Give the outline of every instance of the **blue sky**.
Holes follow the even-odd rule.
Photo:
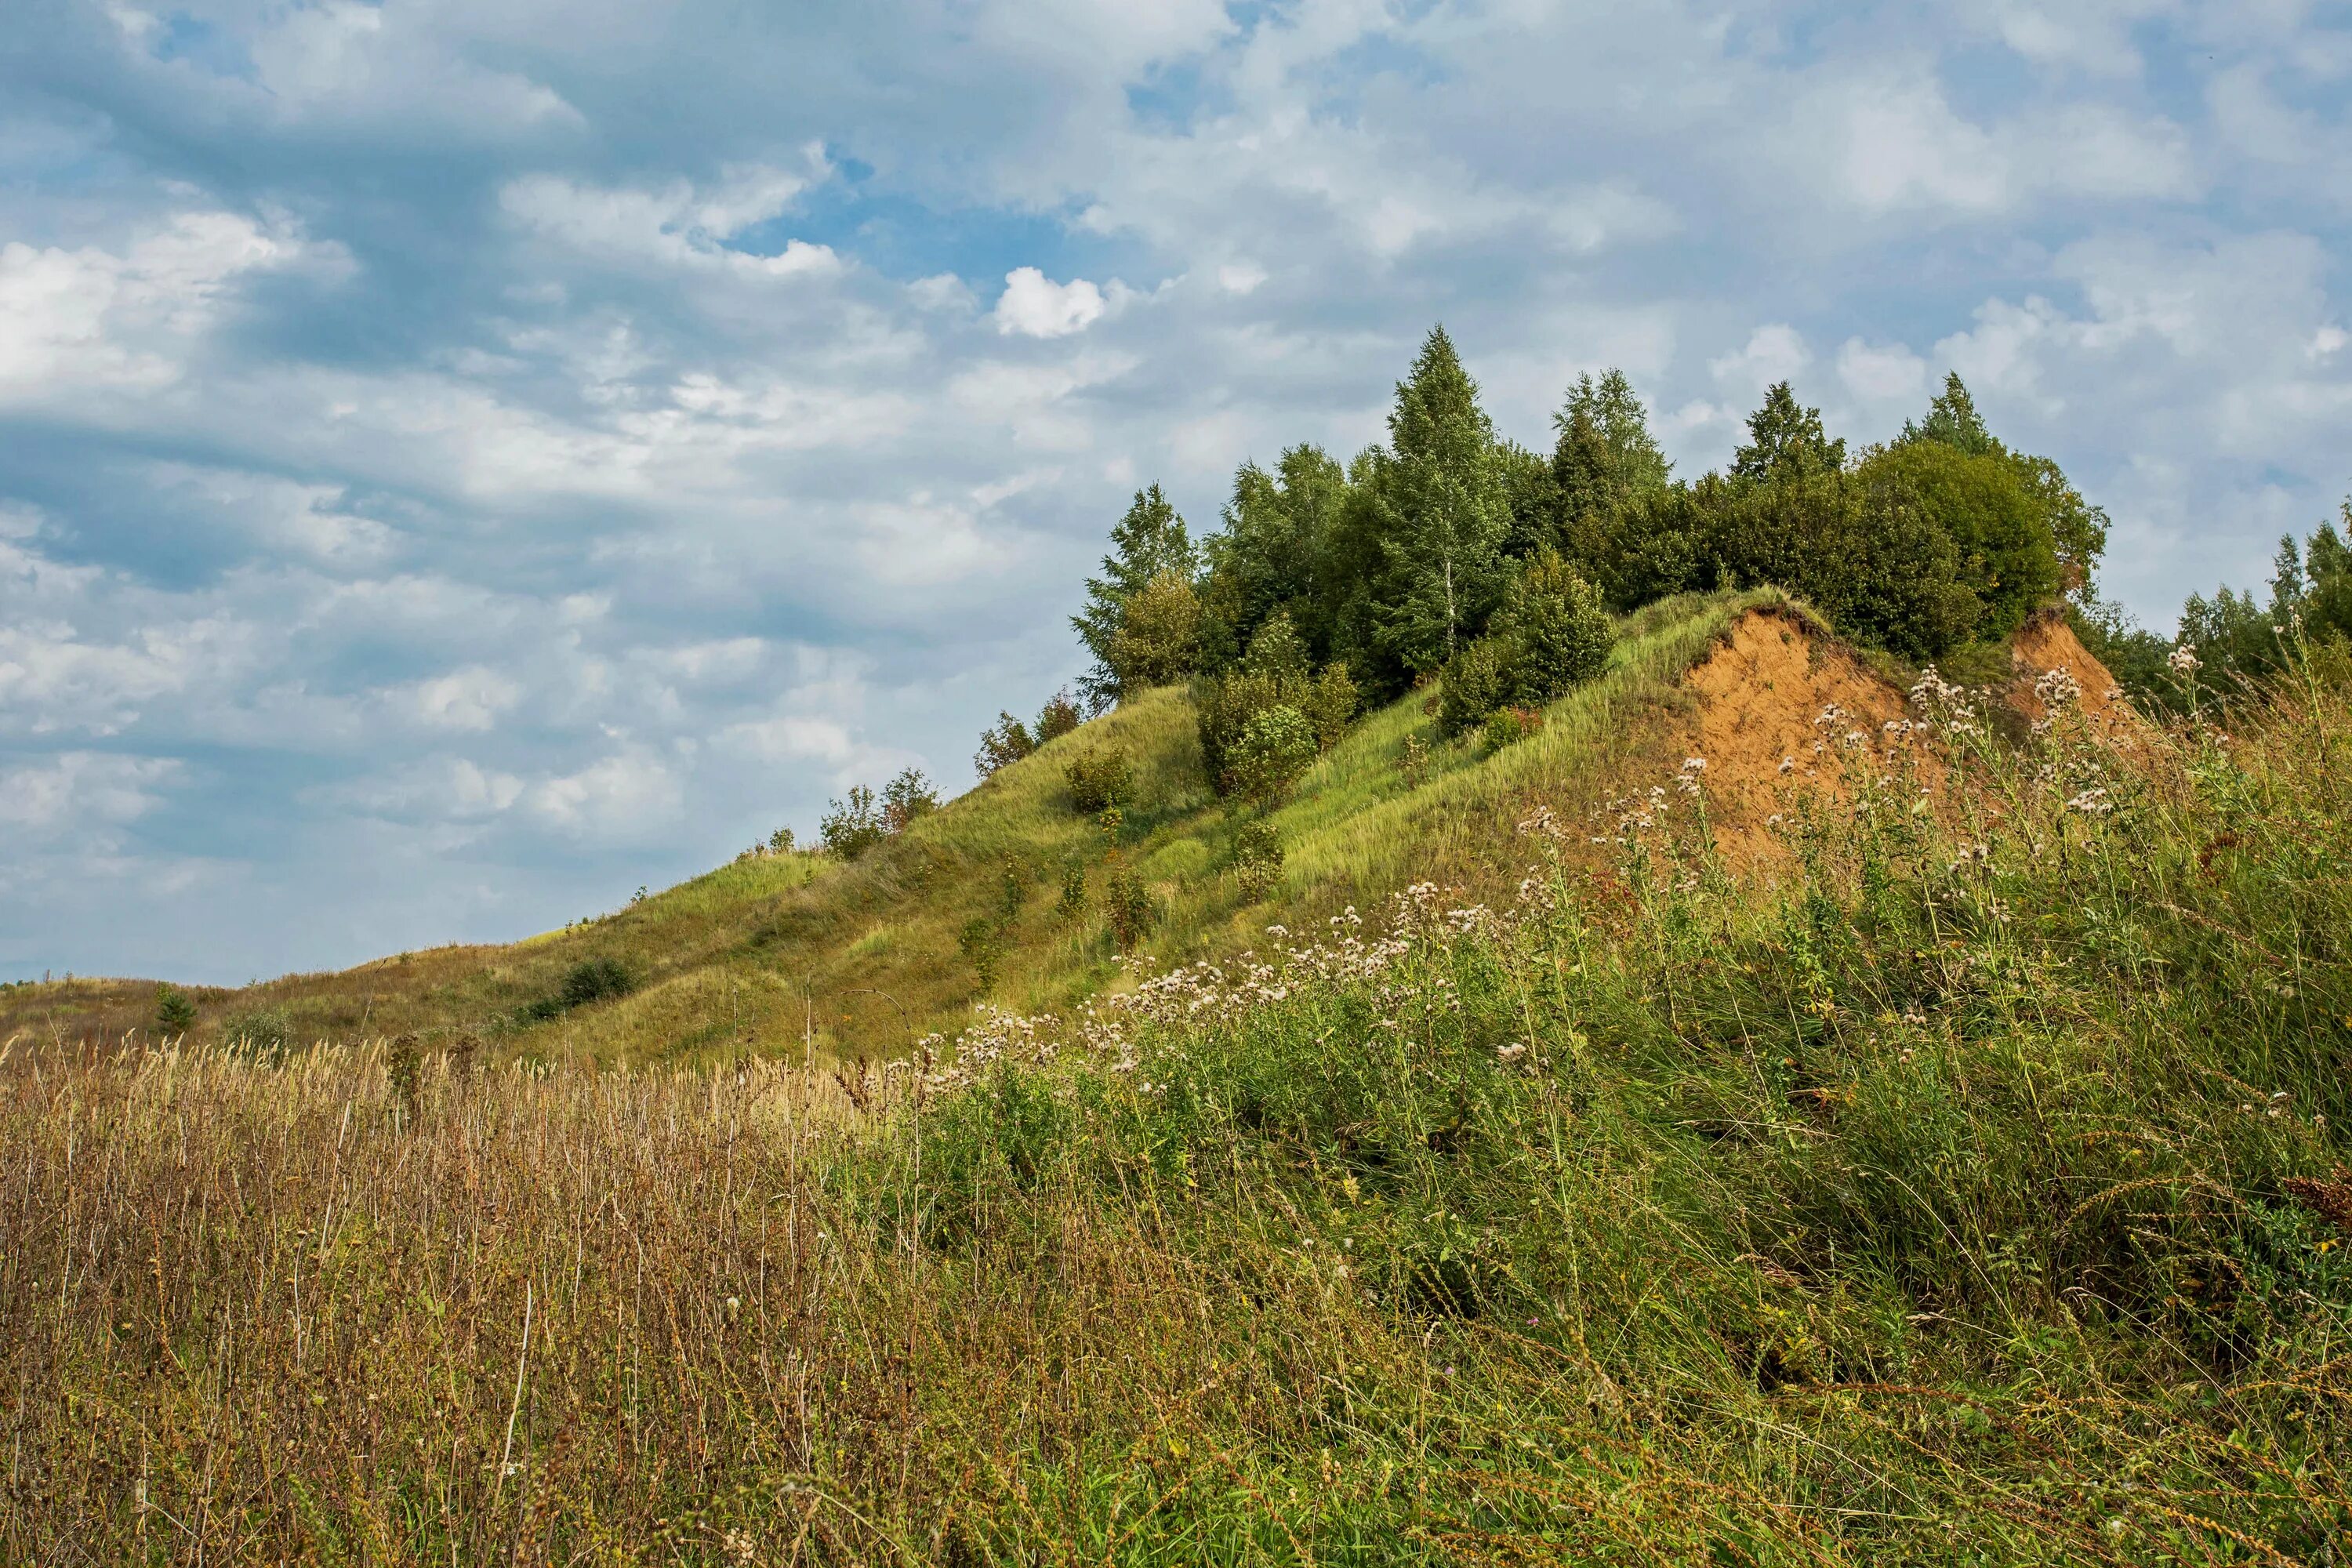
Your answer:
[[[1079,664],[1066,621],[1104,531],[1137,483],[1161,479],[1197,526],[1213,522],[1236,463],[1308,438],[1347,453],[1377,437],[1391,386],[1433,321],[1450,327],[1505,431],[1540,444],[1566,382],[1609,363],[1631,374],[1681,472],[1720,464],[1764,385],[1784,375],[1857,441],[1891,435],[1956,365],[2004,438],[2055,457],[2116,521],[2105,587],[2159,626],[2189,590],[2260,580],[2277,534],[2316,525],[2351,488],[2352,6],[2306,0],[1787,5],[974,0],[785,8],[719,0],[14,1],[0,48],[0,978],[68,970],[227,981],[547,928],[709,867],[781,823],[808,831],[827,796],[912,763],[960,789],[977,733],[1001,706],[1029,712]]]

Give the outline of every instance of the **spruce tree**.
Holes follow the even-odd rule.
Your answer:
[[[1080,683],[1090,701],[1099,708],[1119,695],[1112,654],[1128,600],[1162,573],[1173,573],[1189,583],[1199,572],[1199,558],[1184,522],[1156,483],[1136,494],[1128,511],[1111,531],[1112,552],[1102,559],[1103,576],[1087,579],[1087,603],[1071,624],[1095,661],[1095,668]]]
[[[2000,455],[2004,450],[2000,442],[1991,436],[1976,409],[1972,398],[1957,372],[1948,372],[1944,393],[1934,400],[1925,419],[1916,424],[1906,420],[1900,442],[1930,440],[1941,442],[1971,456]]]
[[[1784,380],[1769,388],[1764,403],[1748,419],[1749,441],[1736,451],[1731,469],[1734,479],[1749,481],[1789,479],[1801,480],[1843,468],[1846,447],[1843,438],[1832,440],[1825,436],[1818,409],[1802,407],[1794,397],[1790,384]]]
[[[1432,330],[1407,381],[1399,384],[1390,421],[1391,452],[1380,468],[1379,491],[1383,582],[1373,616],[1379,640],[1408,670],[1429,671],[1444,666],[1485,620],[1500,591],[1510,512],[1491,422],[1477,402],[1477,391],[1442,327]]]
[[[1556,510],[1549,543],[1586,574],[1595,573],[1609,555],[1625,508],[1668,488],[1671,466],[1648,429],[1646,411],[1622,371],[1612,367],[1597,380],[1587,374],[1570,388],[1562,407],[1553,417],[1558,437],[1550,464]]]

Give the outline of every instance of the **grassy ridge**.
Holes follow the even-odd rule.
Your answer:
[[[472,1032],[503,1055],[667,1061],[725,1060],[746,1053],[828,1059],[903,1052],[924,1033],[959,1027],[979,999],[1024,1009],[1066,1005],[1119,980],[1102,906],[1106,838],[1069,807],[1061,769],[1082,749],[1118,750],[1135,763],[1137,784],[1118,851],[1150,883],[1160,912],[1148,945],[1166,961],[1243,949],[1269,922],[1311,921],[1428,874],[1475,888],[1506,887],[1519,872],[1507,830],[1533,798],[1580,810],[1610,779],[1664,754],[1653,716],[1679,701],[1674,683],[1744,611],[1788,603],[1772,591],[1669,600],[1629,619],[1610,671],[1553,706],[1544,731],[1496,755],[1441,742],[1418,695],[1368,715],[1306,778],[1273,819],[1289,852],[1288,874],[1266,902],[1250,901],[1228,865],[1238,816],[1213,798],[1202,775],[1192,707],[1177,689],[1149,692],[1003,771],[876,852],[846,867],[811,854],[741,860],[574,928],[505,946],[449,947],[404,954],[339,973],[293,975],[239,990],[201,992],[194,1042],[207,1043],[255,1012],[279,1014],[296,1041],[353,1040],[421,1030],[437,1040]],[[29,1046],[154,1037],[155,989],[143,982],[79,981],[0,992],[0,1039]],[[628,997],[533,1017],[574,964],[614,960],[640,983]],[[958,938],[974,918],[1001,924],[1002,972],[987,992]],[[1085,864],[1090,906],[1076,918],[1057,910],[1066,866]],[[1408,738],[1427,747],[1428,763],[1409,778],[1401,766]]]
[[[987,1023],[942,1074],[494,1068],[332,1048],[271,1070],[199,1053],[99,1058],[10,1076],[0,1111],[12,1245],[0,1258],[0,1389],[10,1436],[0,1555],[88,1559],[775,1563],[2322,1563],[2351,1550],[2352,905],[2344,695],[2314,689],[2253,721],[2116,754],[2085,740],[2069,708],[2020,755],[1948,710],[1929,744],[1830,735],[1880,781],[1843,804],[1791,805],[1794,878],[1772,898],[1737,889],[1709,852],[1704,790],[1628,811],[1597,880],[1538,818],[1507,852],[1559,868],[1524,903],[1482,907],[1429,890],[1311,943],[1148,983],[1073,1016]],[[1931,773],[1951,810],[1912,809]]]

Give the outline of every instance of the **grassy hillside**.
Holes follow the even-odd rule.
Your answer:
[[[199,1049],[68,1058],[1,1077],[0,1559],[32,1562],[813,1563],[2333,1563],[2352,1542],[2352,701],[2318,684],[2210,726],[2109,745],[2082,702],[2046,684],[2040,731],[1996,739],[1986,712],[1928,693],[1927,730],[1812,718],[1822,683],[1860,679],[1786,624],[1745,624],[1738,701],[1686,709],[1671,675],[1725,625],[1717,603],[1641,629],[1603,689],[1627,734],[1729,733],[1786,757],[1786,721],[1850,763],[1849,787],[1787,799],[1782,879],[1742,886],[1707,828],[1732,803],[1675,749],[1621,777],[1662,790],[1587,826],[1449,834],[1454,816],[1609,786],[1615,763],[1567,710],[1528,750],[1443,759],[1415,785],[1379,762],[1418,721],[1407,708],[1376,716],[1290,808],[1299,908],[1364,878],[1538,866],[1482,907],[1429,892],[1118,994],[1078,1014],[985,1026],[950,1073],[809,1074],[784,1063],[609,1071],[342,1046],[268,1066]],[[713,881],[709,954],[628,1003],[581,1009],[572,1029],[793,952],[832,952],[841,978],[917,977],[962,910],[946,868],[1082,845],[1040,765],[982,792],[886,858],[775,892]],[[1096,733],[1159,743],[1135,849],[1171,888],[1168,936],[1203,945],[1256,924],[1214,872],[1212,819],[1183,791],[1181,706],[1162,692]],[[1083,929],[1030,942],[1010,994],[1098,982],[1102,957]]]
[[[924,1034],[961,1027],[976,1001],[1027,1011],[1063,1006],[1121,980],[1102,905],[1108,839],[1068,805],[1063,764],[1085,748],[1121,751],[1136,764],[1137,790],[1115,847],[1149,883],[1159,913],[1142,947],[1163,963],[1248,947],[1269,922],[1299,925],[1427,877],[1489,894],[1514,885],[1525,868],[1508,829],[1537,803],[1580,815],[1617,781],[1678,752],[1674,720],[1692,704],[1677,682],[1749,610],[1787,606],[1785,595],[1768,592],[1666,600],[1628,619],[1608,672],[1552,706],[1542,731],[1498,753],[1441,741],[1418,693],[1365,717],[1307,776],[1272,818],[1288,854],[1283,882],[1265,900],[1250,900],[1230,863],[1240,809],[1214,801],[1202,774],[1192,707],[1180,688],[1154,690],[1041,749],[852,865],[804,855],[738,861],[578,927],[505,946],[448,947],[405,953],[337,973],[294,975],[235,991],[198,992],[197,1042],[274,1016],[297,1043],[425,1032],[437,1039],[472,1033],[503,1054],[686,1062],[755,1054],[826,1058],[898,1053]],[[79,980],[0,992],[0,1038],[26,1047],[155,1037],[152,984]],[[580,963],[614,960],[638,983],[631,994],[536,1017]],[[958,939],[975,918],[1003,924],[1001,969],[987,989]],[[1061,909],[1065,872],[1076,863],[1087,879],[1084,910]],[[1426,763],[1407,770],[1407,742],[1426,748]]]

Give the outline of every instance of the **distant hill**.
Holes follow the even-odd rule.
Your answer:
[[[1429,878],[1484,898],[1505,899],[1525,868],[1514,826],[1538,806],[1569,821],[1701,755],[1728,858],[1751,867],[1771,854],[1764,826],[1783,785],[1780,760],[1811,755],[1819,712],[1831,702],[1874,725],[1901,714],[1906,668],[1841,643],[1806,607],[1774,590],[1668,599],[1624,619],[1605,674],[1549,706],[1539,731],[1501,749],[1441,739],[1424,691],[1362,717],[1268,817],[1285,852],[1280,875],[1256,898],[1234,865],[1234,839],[1248,810],[1214,797],[1202,771],[1194,710],[1182,687],[1156,688],[1043,747],[851,864],[807,852],[740,859],[580,926],[503,945],[443,947],[392,956],[339,973],[290,975],[242,989],[194,989],[194,1038],[281,1030],[291,1044],[421,1034],[429,1042],[475,1038],[495,1054],[641,1062],[806,1055],[814,1060],[902,1054],[923,1035],[957,1030],[982,1003],[1024,1012],[1058,1009],[1126,981],[1104,902],[1113,867],[1129,867],[1150,896],[1151,921],[1134,948],[1162,964],[1247,949],[1274,923],[1297,929]],[[157,1037],[155,982],[79,979],[0,992],[0,1040],[22,1050],[151,1041]],[[1115,842],[1070,805],[1064,767],[1087,750],[1127,756],[1136,783]],[[2019,670],[2071,665],[2093,706],[2105,709],[2111,680],[2058,616],[2043,616],[2020,634]],[[1065,901],[1070,879],[1082,879],[1083,899]]]

